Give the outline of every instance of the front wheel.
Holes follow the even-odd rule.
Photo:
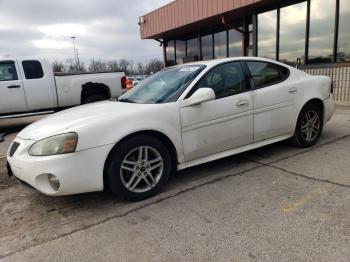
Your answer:
[[[314,145],[319,141],[323,128],[323,115],[321,109],[317,106],[313,104],[307,104],[301,111],[299,115],[294,135],[292,139],[293,143],[298,146],[304,148],[310,147]]]
[[[172,162],[169,152],[163,143],[154,137],[146,135],[142,135],[131,138],[116,146],[112,151],[108,161],[105,175],[106,185],[114,194],[123,199],[135,201],[145,199],[158,193],[167,181],[170,175]]]

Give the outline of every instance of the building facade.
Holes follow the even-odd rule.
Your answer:
[[[201,60],[240,56],[257,56],[271,58],[300,68],[312,74],[321,74],[330,76],[334,82],[335,98],[338,104],[350,105],[350,0],[286,0],[282,1],[270,0],[176,0],[140,18],[141,39],[155,39],[163,46],[164,60],[166,66]]]

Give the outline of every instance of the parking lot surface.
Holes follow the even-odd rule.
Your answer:
[[[172,179],[160,195],[145,201],[133,203],[123,202],[106,192],[52,198],[21,186],[14,178],[8,179],[5,170],[5,159],[0,159],[0,260],[5,261],[189,261],[350,261],[350,109],[338,109],[331,122],[327,124],[320,142],[312,149],[300,149],[283,142],[182,171]],[[13,134],[0,143],[0,156],[5,153]]]

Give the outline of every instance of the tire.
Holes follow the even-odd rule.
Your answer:
[[[155,137],[147,135],[139,135],[126,140],[115,147],[111,152],[108,159],[105,171],[105,185],[118,197],[125,200],[134,201],[142,200],[150,197],[156,195],[167,182],[172,169],[172,160],[169,152],[165,145]],[[142,155],[140,159],[140,154]]]
[[[106,95],[98,94],[93,94],[95,95],[91,95],[84,99],[83,104],[93,103],[96,102],[101,101],[108,100],[108,97],[104,96]]]
[[[322,133],[323,127],[323,114],[321,109],[316,105],[311,103],[305,105],[301,111],[298,118],[295,130],[295,134],[292,138],[292,142],[294,145],[302,148],[306,148],[314,146],[319,140]]]

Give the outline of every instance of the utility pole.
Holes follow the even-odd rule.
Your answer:
[[[75,41],[76,37],[75,36],[71,36],[71,37],[73,44],[74,57],[76,66],[76,67],[77,72],[80,68],[79,61],[78,53],[75,45]]]

